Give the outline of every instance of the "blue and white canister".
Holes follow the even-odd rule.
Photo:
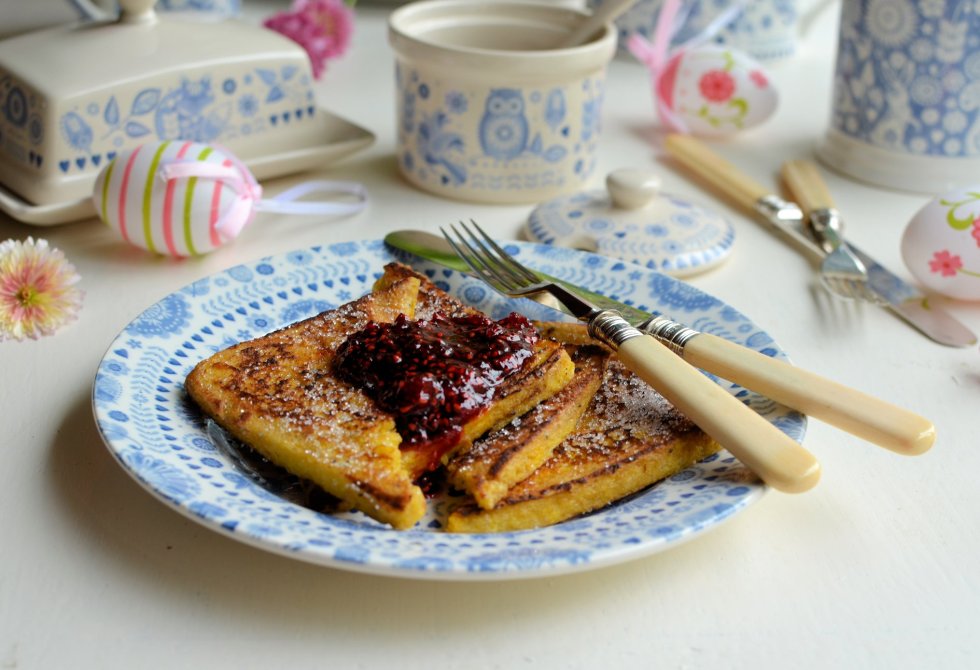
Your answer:
[[[475,3],[470,0],[433,0],[411,3],[391,13],[388,36],[396,56],[396,110],[398,166],[403,177],[414,186],[438,195],[464,201],[503,204],[530,204],[579,190],[594,172],[607,67],[615,52],[615,34],[606,29],[584,44],[572,47],[555,46],[568,31],[561,27],[575,25],[584,18],[580,11],[538,3]]]
[[[843,0],[830,127],[818,153],[822,160],[842,173],[876,185],[911,191],[933,193],[976,182],[980,169],[980,4],[972,0]]]

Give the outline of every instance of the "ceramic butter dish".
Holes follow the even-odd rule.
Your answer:
[[[334,119],[315,106],[310,63],[302,47],[274,31],[232,20],[215,23],[191,21],[153,12],[151,0],[123,0],[119,20],[58,26],[0,41],[0,179],[7,200],[22,198],[21,208],[4,208],[13,216],[29,222],[50,223],[57,220],[30,221],[31,209],[88,201],[99,170],[117,154],[148,142],[181,140],[223,145],[249,165],[260,179],[314,167],[301,154],[332,139],[323,135],[338,132]],[[356,139],[340,130],[342,140]]]
[[[729,257],[736,234],[732,224],[720,215],[660,191],[660,180],[648,171],[636,169],[620,169],[609,174],[606,179],[607,191],[589,191],[557,198],[539,205],[530,215],[527,228],[530,239],[542,243],[582,249],[633,262],[673,276],[684,277],[709,270]]]

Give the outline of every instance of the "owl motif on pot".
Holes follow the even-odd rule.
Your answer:
[[[488,156],[498,160],[507,161],[516,158],[526,149],[529,135],[529,127],[525,112],[525,103],[521,91],[517,89],[493,89],[488,96],[479,129],[480,142],[484,153]]]

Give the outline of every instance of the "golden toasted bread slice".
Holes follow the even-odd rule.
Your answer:
[[[294,474],[311,480],[328,492],[378,520],[400,529],[413,526],[425,512],[424,495],[403,467],[394,420],[361,391],[338,379],[330,369],[337,349],[348,336],[364,327],[368,321],[391,322],[401,313],[414,315],[420,280],[408,276],[358,300],[254,340],[235,345],[199,363],[185,380],[185,389],[207,414],[235,437]]]
[[[593,345],[605,347],[605,345],[594,339],[589,335],[587,325],[581,322],[533,322],[543,338],[544,337],[570,345]]]
[[[508,378],[497,388],[491,405],[464,425],[460,441],[449,454],[434,451],[428,446],[402,446],[403,462],[409,473],[416,478],[425,472],[441,465],[453,454],[467,452],[475,440],[488,431],[501,427],[555,394],[571,381],[574,371],[574,364],[568,354],[559,343],[543,338],[536,344],[534,358],[518,373]],[[423,275],[402,264],[390,263],[374,288],[382,288],[407,278],[414,278],[420,282],[416,312],[416,319],[429,318],[436,310],[452,316],[476,313],[476,309],[465,304],[440,289]]]
[[[452,532],[500,532],[546,526],[598,509],[679,471],[717,451],[720,447],[657,393],[614,358],[610,361],[602,384],[573,433],[556,448],[551,458],[526,479],[514,486],[493,509],[484,510],[474,503],[460,505],[449,517],[446,529]]]
[[[401,263],[393,262],[384,266],[384,272],[374,285],[374,291],[392,284],[409,278],[413,278],[419,281],[419,289],[415,315],[416,319],[430,319],[434,312],[440,311],[451,317],[461,315],[478,313],[477,309],[461,302],[438,287],[423,274]]]
[[[500,429],[487,434],[475,442],[469,450],[454,457],[448,463],[449,482],[457,488],[470,494],[482,509],[492,509],[514,485],[523,480],[549,459],[553,451],[575,428],[580,418],[590,403],[602,380],[609,354],[598,346],[570,347],[575,370],[572,380],[556,394]]]

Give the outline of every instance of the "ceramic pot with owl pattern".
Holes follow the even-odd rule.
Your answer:
[[[396,54],[397,156],[400,171],[411,184],[436,194],[468,201],[495,203],[531,203],[578,190],[594,171],[606,66],[615,54],[615,33],[607,29],[583,46],[556,49],[555,45],[585,16],[579,11],[556,6],[530,4],[474,3],[463,0],[433,0],[413,3],[393,12],[389,24],[389,38]]]

